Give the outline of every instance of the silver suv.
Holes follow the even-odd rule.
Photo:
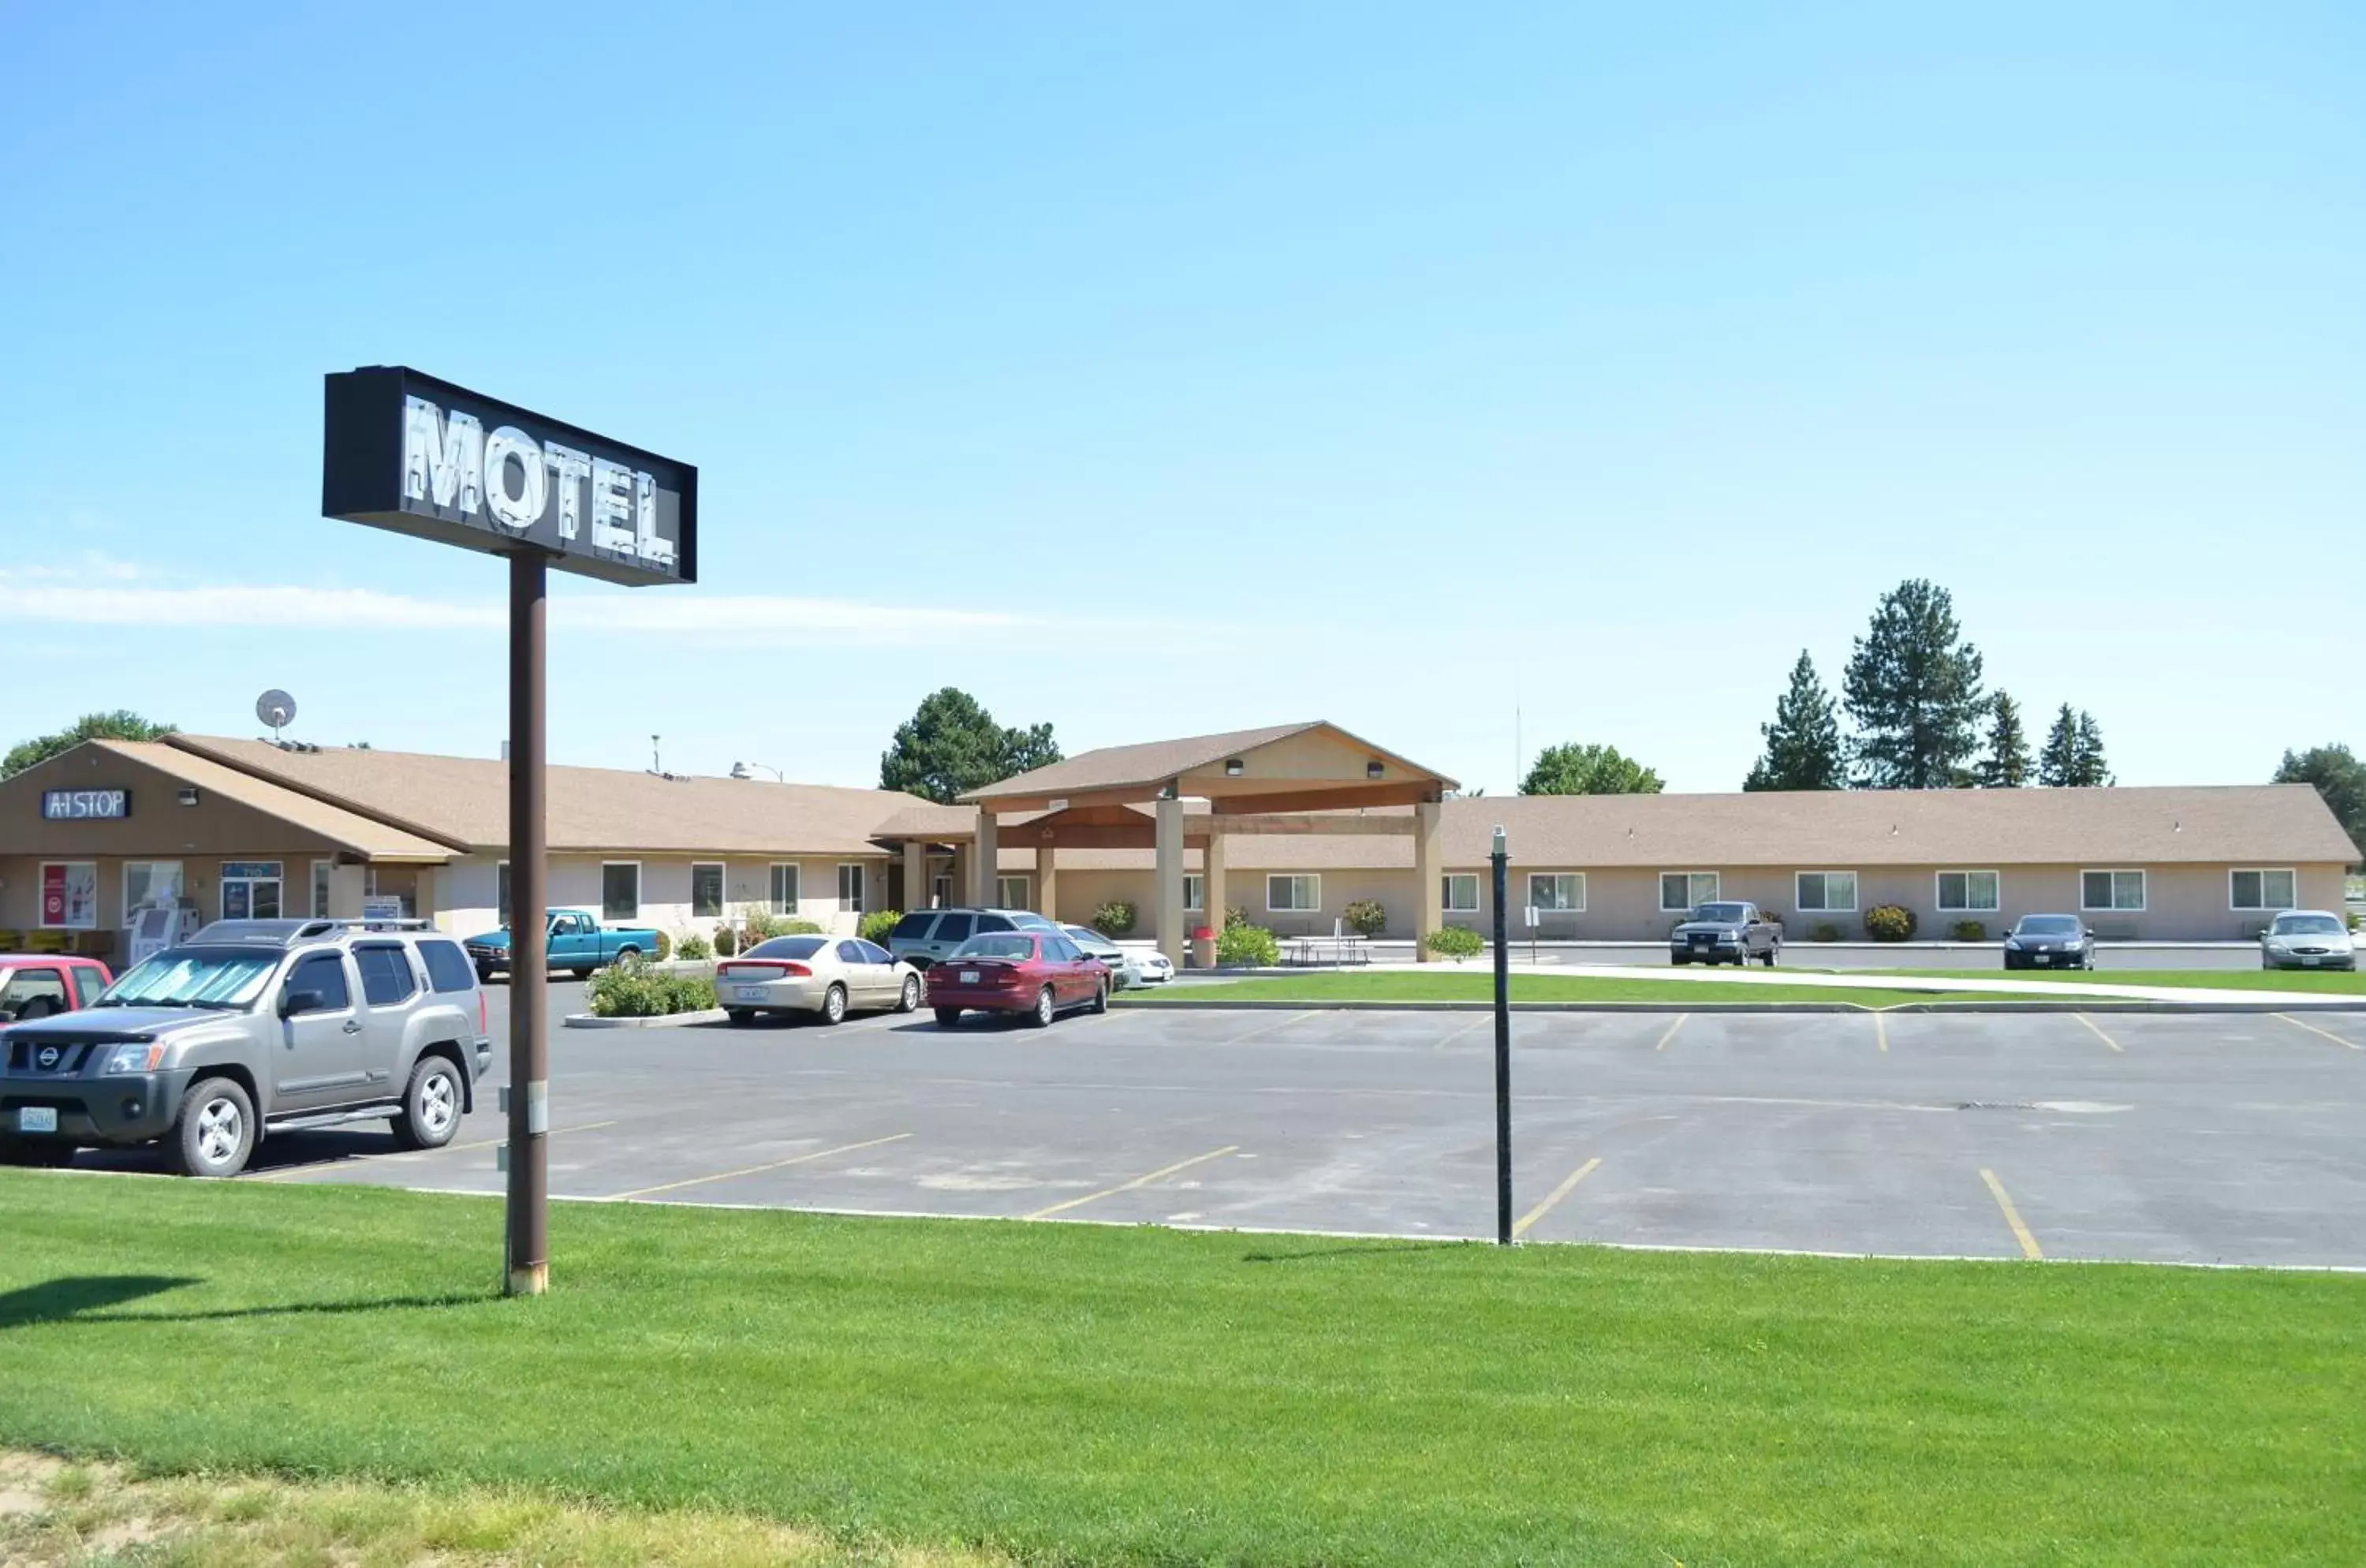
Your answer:
[[[162,1143],[177,1168],[192,1176],[229,1177],[242,1169],[265,1134],[386,1118],[405,1148],[436,1148],[451,1141],[490,1061],[485,999],[461,944],[416,922],[315,919],[220,920],[130,970],[87,1008],[0,1031],[0,1164],[62,1165],[81,1146]]]
[[[917,910],[905,915],[892,930],[885,945],[896,959],[907,961],[922,970],[947,957],[974,935],[1025,930],[1057,932],[1060,927],[1045,916],[1028,910],[963,908]]]

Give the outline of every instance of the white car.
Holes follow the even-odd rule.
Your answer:
[[[1137,973],[1137,983],[1143,985],[1162,984],[1171,981],[1174,976],[1174,965],[1163,953],[1155,949],[1144,950],[1128,950]]]
[[[733,1025],[747,1023],[762,1011],[795,1011],[817,1014],[827,1023],[837,1024],[852,1010],[913,1011],[920,1005],[924,987],[918,970],[873,943],[857,939],[802,934],[771,938],[738,956],[717,963],[715,983],[717,999]]]
[[[2355,971],[2357,963],[2355,941],[2340,916],[2322,910],[2288,910],[2278,914],[2261,938],[2261,962],[2263,969],[2321,968]]]
[[[1058,929],[1087,956],[1100,961],[1110,969],[1113,990],[1121,990],[1143,984],[1136,955],[1120,947],[1106,936],[1089,927],[1064,924]]]

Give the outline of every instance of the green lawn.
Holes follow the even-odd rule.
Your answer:
[[[1938,1000],[1996,1000],[1996,996],[1981,993],[1786,985],[1780,982],[1659,980],[1515,973],[1511,977],[1512,1000],[1540,1002],[1676,1002],[1709,1006],[1723,1003],[1809,1003],[1875,1008]],[[1434,971],[1318,971],[1298,976],[1199,982],[1121,994],[1125,1004],[1172,1005],[1211,1000],[1268,1000],[1319,1004],[1342,1001],[1492,1001],[1493,976],[1478,970]]]
[[[159,1465],[519,1485],[631,1508],[690,1506],[803,1522],[852,1540],[989,1546],[1040,1563],[2005,1563],[2366,1561],[2366,1278],[2021,1264],[1908,1263],[1385,1243],[1027,1224],[860,1220],[767,1213],[567,1204],[554,1214],[555,1295],[514,1303],[490,1296],[501,1221],[494,1201],[379,1190],[0,1173],[0,1446],[48,1446]]]
[[[1889,976],[1915,976],[1927,978],[1984,977],[2030,981],[2039,986],[2062,983],[2099,982],[2107,984],[2366,995],[2366,974],[2300,971],[2268,972],[2257,969],[2160,971],[2106,967],[2088,972],[2014,971],[2007,977],[2000,969],[1966,970],[1809,970],[1813,973]]]

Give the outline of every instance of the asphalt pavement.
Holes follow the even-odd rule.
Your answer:
[[[1514,1019],[1515,1215],[1524,1240],[1880,1254],[2366,1267],[2366,1015],[1553,1014]],[[1490,1237],[1495,1226],[1491,1023],[1488,1013],[1227,1012],[1139,1008],[1028,1031],[981,1020],[942,1031],[927,1015],[862,1018],[836,1029],[807,1023],[553,1032],[552,1185],[569,1198],[1448,1237]],[[376,1127],[273,1138],[249,1180],[377,1183],[490,1195],[501,1128],[490,1083],[450,1150],[401,1155]],[[580,1006],[580,987],[552,986],[553,1018]]]

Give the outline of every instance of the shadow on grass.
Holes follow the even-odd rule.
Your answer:
[[[389,1297],[365,1300],[305,1303],[177,1312],[130,1312],[113,1310],[153,1295],[204,1281],[191,1277],[140,1276],[62,1277],[0,1295],[0,1331],[38,1324],[75,1323],[113,1324],[141,1323],[180,1324],[281,1316],[341,1315],[399,1310],[437,1309],[486,1303],[502,1299],[498,1292],[456,1292],[433,1296]]]
[[[1418,1253],[1471,1249],[1484,1244],[1469,1240],[1442,1240],[1392,1245],[1379,1243],[1318,1247],[1289,1251],[1259,1251],[1245,1254],[1242,1261],[1259,1264],[1312,1261],[1345,1258],[1365,1259],[1380,1259]]]

